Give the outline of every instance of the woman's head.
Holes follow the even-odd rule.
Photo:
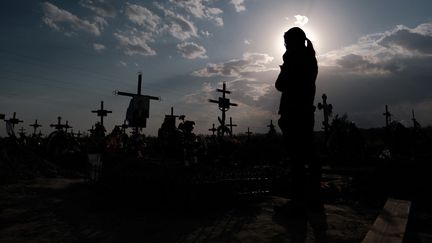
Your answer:
[[[301,28],[297,27],[294,27],[285,32],[284,37],[285,46],[287,50],[302,50],[306,49],[313,53],[315,56],[315,52],[312,44],[310,40],[307,38],[305,33]]]

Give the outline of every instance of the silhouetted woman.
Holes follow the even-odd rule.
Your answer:
[[[283,63],[280,67],[281,70],[275,84],[277,90],[282,92],[279,110],[280,118],[278,122],[284,136],[285,146],[289,156],[291,168],[292,182],[292,205],[296,207],[307,207],[321,210],[322,206],[319,195],[321,171],[320,166],[314,157],[313,134],[315,105],[314,107],[315,87],[315,82],[318,71],[317,61],[315,55],[315,51],[311,42],[301,28],[295,27],[285,32],[284,37],[286,51],[283,56]],[[305,164],[309,164],[309,173],[306,173]]]

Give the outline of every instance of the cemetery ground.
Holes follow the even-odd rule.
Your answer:
[[[256,140],[266,140],[263,136],[255,136],[256,141],[231,149],[231,157],[214,156],[210,161],[187,166],[172,159],[163,157],[158,150],[141,158],[123,154],[113,154],[102,159],[106,168],[101,170],[101,178],[97,183],[89,181],[85,156],[70,155],[52,160],[17,145],[11,146],[2,146],[1,157],[0,213],[0,242],[292,242],[296,239],[305,237],[307,242],[315,242],[314,230],[326,219],[327,225],[326,233],[330,242],[361,242],[382,210],[384,204],[388,198],[406,199],[412,202],[404,242],[430,242],[432,233],[432,214],[430,193],[430,151],[417,146],[416,156],[393,153],[391,158],[372,152],[376,148],[371,145],[365,157],[357,160],[347,161],[350,156],[339,154],[320,156],[325,165],[322,186],[325,203],[325,217],[311,213],[307,215],[308,225],[303,224],[303,219],[293,218],[279,218],[275,216],[273,206],[284,201],[288,197],[280,187],[289,183],[289,173],[283,165],[283,159],[276,156],[265,156],[278,147],[272,142],[266,141],[267,147],[258,144]]]

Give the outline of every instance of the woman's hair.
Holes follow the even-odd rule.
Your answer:
[[[288,46],[288,45],[300,50],[304,47],[308,53],[312,56],[315,57],[315,51],[312,42],[307,38],[305,32],[300,28],[298,27],[294,27],[285,32],[284,37],[285,45]]]

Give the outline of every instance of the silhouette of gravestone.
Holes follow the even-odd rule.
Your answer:
[[[330,128],[329,122],[329,118],[332,114],[332,109],[333,109],[332,105],[327,103],[327,98],[326,94],[323,94],[322,97],[323,103],[318,103],[318,108],[319,110],[323,110],[324,120],[323,122],[322,122],[325,133],[325,141],[327,142],[329,134],[329,126]]]
[[[36,135],[36,132],[37,128],[42,127],[42,125],[38,124],[38,120],[36,119],[34,124],[30,124],[29,126],[33,127],[33,135]]]
[[[103,121],[103,117],[107,116],[107,114],[112,113],[112,111],[106,110],[104,110],[104,103],[105,102],[101,101],[101,106],[99,110],[94,110],[90,112],[95,113],[97,113],[97,116],[101,117],[100,118],[100,123],[103,127],[104,124]]]
[[[223,137],[225,133],[230,133],[230,128],[229,130],[225,123],[226,118],[226,114],[225,113],[229,110],[231,106],[237,106],[237,104],[233,103],[230,102],[230,99],[226,98],[226,94],[230,94],[231,92],[227,90],[226,89],[226,84],[224,81],[223,85],[223,89],[217,89],[217,92],[221,92],[222,93],[222,97],[221,98],[220,96],[218,100],[209,99],[209,102],[218,104],[219,110],[223,111],[222,112],[222,117],[218,117],[218,120],[220,124],[217,129],[219,137]]]
[[[230,117],[230,122],[228,126],[230,127],[230,136],[233,136],[233,127],[236,127],[237,125],[232,123],[232,117]]]
[[[4,120],[5,118],[5,114],[0,114],[0,120]]]
[[[161,98],[147,95],[143,95],[141,92],[142,79],[142,75],[143,74],[139,73],[138,78],[137,94],[118,91],[114,91],[115,95],[127,96],[132,97],[127,112],[126,118],[130,127],[135,127],[135,134],[139,134],[138,128],[146,128],[146,121],[149,116],[150,100],[159,100]]]

